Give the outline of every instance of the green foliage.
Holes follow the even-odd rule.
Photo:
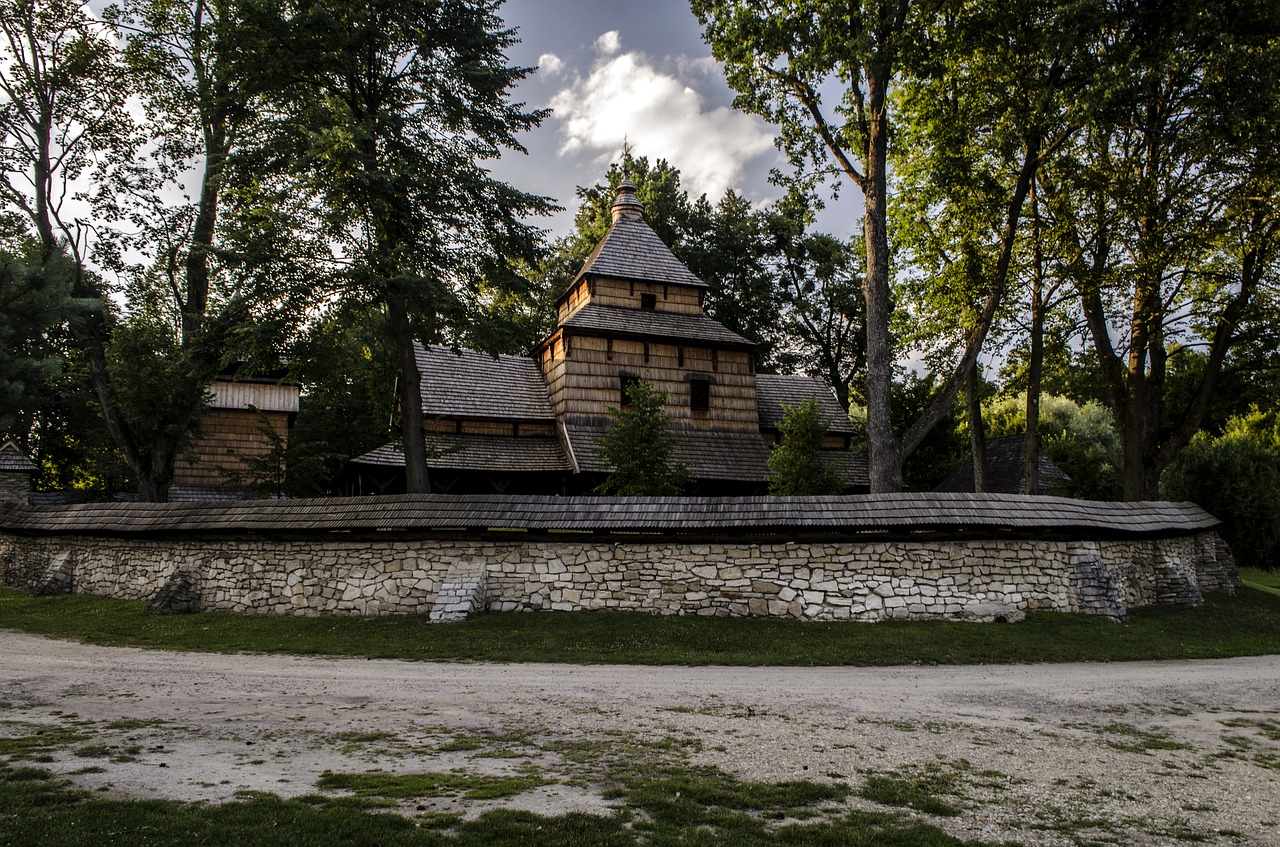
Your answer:
[[[293,497],[332,493],[329,484],[345,460],[390,442],[394,409],[395,356],[388,336],[385,312],[374,305],[348,302],[333,309],[314,322],[298,341],[293,350],[291,375],[304,386],[299,413],[289,434],[289,474],[285,490]],[[313,456],[307,467],[296,467],[293,458],[300,454]]]
[[[627,403],[622,409],[609,409],[612,419],[606,427],[605,434],[597,443],[600,458],[614,471],[597,489],[597,493],[629,496],[666,496],[679,494],[690,483],[689,469],[674,458],[676,442],[663,409],[668,394],[656,391],[646,381],[637,379],[626,386]]]
[[[784,417],[779,426],[782,437],[781,443],[773,447],[768,458],[770,495],[778,496],[837,495],[844,489],[844,483],[837,473],[834,462],[824,457],[823,448],[828,428],[822,417],[821,407],[816,398],[810,399],[794,406],[783,404]]]
[[[60,352],[51,339],[51,332],[84,305],[71,299],[73,267],[60,253],[49,263],[21,259],[0,251],[0,437],[11,435],[24,439],[30,431],[40,399],[61,367]]]
[[[1168,499],[1193,501],[1223,521],[1221,532],[1241,565],[1266,569],[1280,568],[1280,417],[1273,411],[1264,413],[1255,409],[1250,415],[1231,419],[1222,435],[1215,437],[1199,433],[1161,477],[1162,494]]]
[[[1061,470],[1070,477],[1065,494],[1085,499],[1118,500],[1122,493],[1122,451],[1111,413],[1100,402],[1090,401],[1081,405],[1067,398],[1042,393],[1040,404],[1040,425],[1041,450]],[[988,435],[994,437],[1020,434],[1026,431],[1026,398],[1024,394],[997,398],[985,407],[983,413]]]

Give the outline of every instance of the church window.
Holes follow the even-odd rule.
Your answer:
[[[641,308],[647,310],[656,310],[656,295],[652,293],[641,293],[640,298]]]

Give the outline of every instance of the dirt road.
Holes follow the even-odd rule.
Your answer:
[[[191,654],[94,647],[0,631],[0,737],[15,737],[56,726],[70,733],[66,743],[46,751],[46,766],[89,787],[121,795],[219,801],[253,790],[289,796],[314,793],[320,774],[370,771],[505,774],[536,768],[552,783],[503,800],[431,802],[472,815],[501,804],[555,815],[570,810],[607,814],[591,752],[657,751],[755,780],[844,780],[856,787],[871,774],[948,774],[964,815],[931,820],[958,835],[1058,845],[1102,836],[1126,844],[1166,844],[1191,835],[1219,844],[1280,845],[1280,657],[1194,662],[864,669],[439,664],[244,655]]]

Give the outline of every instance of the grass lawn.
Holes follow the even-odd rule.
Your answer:
[[[794,666],[999,663],[1213,658],[1280,653],[1280,595],[1260,586],[1229,595],[1211,595],[1202,607],[1162,606],[1136,610],[1123,624],[1084,615],[1037,613],[1014,625],[919,621],[815,623],[773,619],[679,617],[613,612],[557,613],[488,613],[462,623],[431,625],[424,616],[290,618],[217,613],[171,616],[150,616],[143,603],[82,596],[30,598],[15,590],[0,590],[0,627],[104,645],[199,651],[289,653],[437,661],[480,661],[705,665],[789,665]]]
[[[1280,594],[1280,570],[1265,571],[1260,569],[1248,568],[1241,568],[1239,571],[1242,581],[1249,587],[1278,594]]]

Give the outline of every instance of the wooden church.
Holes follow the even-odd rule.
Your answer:
[[[830,387],[811,377],[756,374],[754,344],[704,314],[706,285],[672,254],[646,221],[633,183],[623,180],[612,208],[612,226],[557,303],[557,328],[528,357],[494,356],[466,350],[420,348],[418,354],[432,489],[442,493],[588,493],[610,473],[598,454],[598,443],[632,380],[645,380],[667,396],[664,411],[677,438],[676,458],[688,466],[695,480],[692,494],[766,494],[769,447],[776,442],[784,408],[817,397],[829,428],[826,447],[850,493],[868,490],[865,456],[849,448],[853,428]],[[344,489],[351,494],[395,493],[404,491],[404,459],[397,445],[386,445],[350,461],[344,475]]]

